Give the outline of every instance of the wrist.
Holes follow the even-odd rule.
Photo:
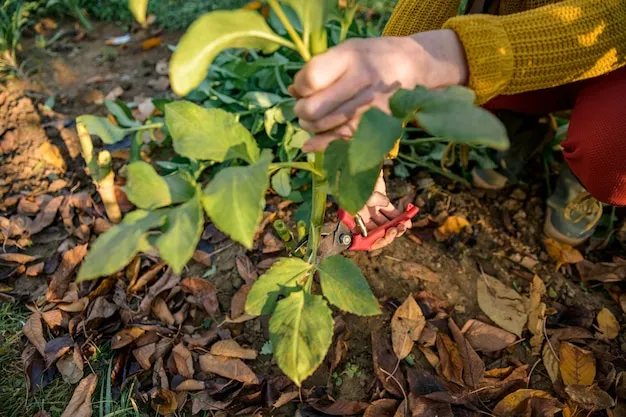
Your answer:
[[[418,67],[420,81],[417,82],[429,88],[435,88],[446,87],[452,85],[467,85],[469,77],[469,71],[465,52],[462,44],[458,36],[453,30],[447,29],[438,30],[419,33],[408,37],[414,44],[419,45],[420,53],[414,59],[419,62]]]

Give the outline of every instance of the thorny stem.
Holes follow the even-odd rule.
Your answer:
[[[269,0],[269,3],[272,9],[276,14],[276,15],[285,28],[295,45],[297,50],[304,60],[306,62],[310,61],[311,57],[311,54],[300,36],[296,31],[289,21],[283,10],[276,0]]]

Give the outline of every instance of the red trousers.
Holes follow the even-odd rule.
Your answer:
[[[596,199],[617,206],[626,206],[626,66],[613,72],[602,76],[549,89],[539,90],[508,96],[499,96],[484,105],[490,110],[503,109],[520,113],[541,115],[556,111],[573,109],[566,140],[562,144],[564,157],[571,170],[585,187]]]

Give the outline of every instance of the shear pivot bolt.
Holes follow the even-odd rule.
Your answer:
[[[350,245],[352,242],[352,238],[350,235],[346,234],[342,234],[340,237],[340,242],[344,245]]]

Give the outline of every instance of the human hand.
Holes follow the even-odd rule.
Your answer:
[[[395,206],[391,204],[386,192],[386,186],[382,172],[381,172],[372,195],[366,204],[358,213],[364,221],[367,230],[369,231],[387,223],[402,214]],[[370,250],[380,249],[390,244],[398,237],[402,236],[413,224],[410,219],[394,227],[388,229],[384,237],[376,241]]]
[[[384,37],[369,39],[351,39],[314,58],[297,74],[289,91],[298,100],[294,110],[303,129],[317,134],[308,140],[303,147],[304,152],[322,151],[336,138],[351,138],[363,113],[373,106],[390,113],[388,100],[398,88],[412,89],[417,85],[423,85],[429,88],[438,88],[466,82],[468,71],[463,48],[456,34],[450,30],[427,31],[408,37]]]

